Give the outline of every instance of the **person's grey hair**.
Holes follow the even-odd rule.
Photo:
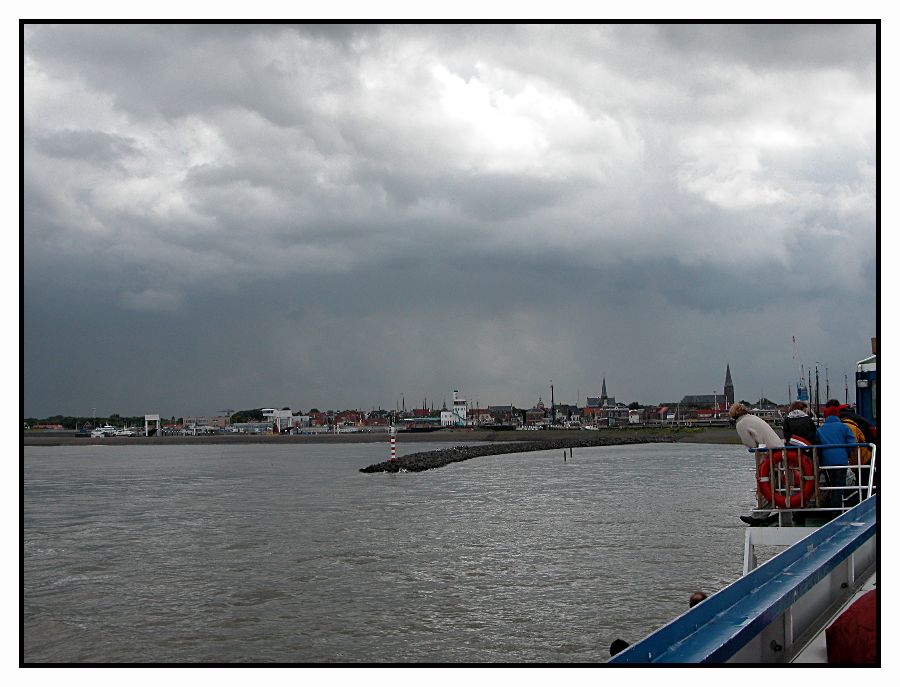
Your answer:
[[[729,416],[736,419],[744,415],[749,413],[749,408],[745,405],[741,403],[734,403],[730,408],[729,412]]]

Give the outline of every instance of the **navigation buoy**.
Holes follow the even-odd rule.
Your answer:
[[[393,425],[390,428],[390,445],[391,455],[390,462],[396,462],[396,431]]]

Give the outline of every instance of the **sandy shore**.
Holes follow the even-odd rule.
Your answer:
[[[470,430],[442,431],[423,433],[397,433],[397,443],[451,443],[532,441],[551,438],[555,439],[578,440],[594,437],[627,437],[670,436],[677,442],[719,444],[740,444],[736,432],[730,428],[675,429],[637,429],[623,428],[592,431],[505,431],[499,432]],[[46,433],[28,432],[23,435],[23,446],[123,445],[180,445],[344,443],[388,443],[388,435],[383,432],[282,436],[268,435],[225,435],[154,437],[115,437],[95,439],[63,433]]]

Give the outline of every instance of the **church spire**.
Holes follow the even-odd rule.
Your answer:
[[[729,406],[734,403],[734,390],[730,370],[730,365],[726,363],[726,373],[724,387],[724,394],[726,398],[726,402]]]
[[[601,399],[601,405],[606,406],[608,398],[606,384],[605,379],[605,375],[602,382]]]

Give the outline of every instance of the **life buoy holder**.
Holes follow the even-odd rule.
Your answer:
[[[758,465],[757,482],[759,491],[766,500],[772,502],[779,508],[789,508],[801,507],[805,504],[809,504],[815,490],[815,472],[813,464],[809,457],[804,454],[798,454],[797,450],[789,449],[784,451],[787,461],[787,469],[791,471],[793,476],[793,484],[802,484],[801,488],[795,492],[788,486],[789,494],[785,495],[777,490],[773,492],[770,475],[773,465],[778,469],[782,460],[781,452],[775,450]]]

